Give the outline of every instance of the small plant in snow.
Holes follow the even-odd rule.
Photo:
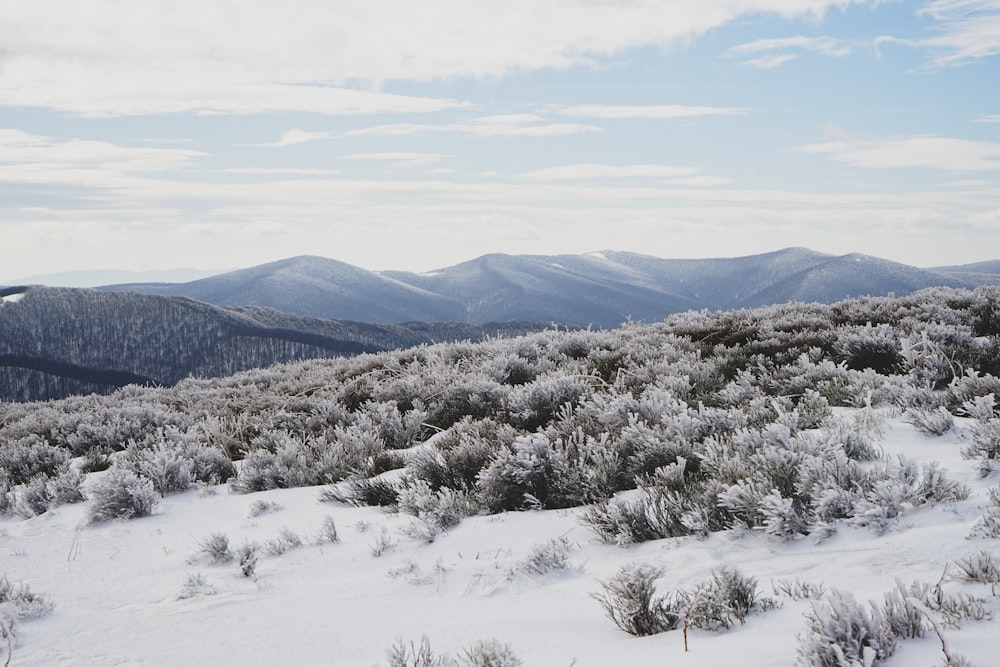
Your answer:
[[[780,579],[772,583],[772,590],[775,595],[781,595],[793,600],[807,600],[819,599],[825,595],[827,591],[826,587],[822,583],[816,584],[796,578],[792,580],[788,579]]]
[[[160,499],[152,483],[123,468],[113,466],[101,478],[91,485],[89,494],[91,502],[88,514],[89,523],[97,523],[114,519],[129,519],[150,515]]]
[[[908,408],[904,414],[903,419],[919,431],[927,435],[940,436],[946,433],[954,427],[954,418],[946,408],[940,406],[934,409],[926,408]]]
[[[569,556],[575,547],[564,535],[541,544],[537,544],[532,547],[527,557],[518,563],[517,569],[526,574],[533,575],[543,575],[553,571],[565,570],[574,567],[569,561]]]
[[[990,552],[984,550],[954,562],[953,567],[957,572],[952,571],[951,578],[988,584],[994,587],[994,595],[996,584],[1000,583],[1000,564]]]
[[[268,513],[282,509],[281,505],[277,503],[258,499],[251,502],[248,508],[248,517],[253,518]]]
[[[460,654],[459,664],[465,667],[520,667],[524,664],[508,644],[493,639],[489,640],[479,640]]]
[[[259,558],[259,545],[253,542],[246,541],[235,551],[235,556],[241,571],[242,577],[254,579],[255,573]]]
[[[268,541],[264,543],[263,548],[268,555],[275,556],[279,556],[291,549],[299,547],[303,544],[301,537],[286,527],[283,527],[276,538]]]
[[[389,536],[388,531],[384,525],[381,529],[370,546],[370,551],[374,557],[380,557],[387,550],[393,547],[395,543]]]
[[[327,515],[324,518],[316,540],[318,544],[331,543],[337,543],[340,539],[338,533],[336,524],[333,518]]]
[[[972,530],[970,536],[974,536],[992,538],[1000,538],[1000,486],[990,488],[989,495],[989,502],[981,518],[977,521]]]
[[[478,641],[454,657],[447,655],[435,655],[426,636],[422,636],[419,646],[413,642],[406,643],[401,638],[387,651],[388,667],[522,667],[523,663],[510,646],[494,639]]]
[[[51,612],[54,608],[54,604],[48,596],[41,594],[33,593],[28,585],[21,583],[11,583],[5,575],[0,577],[0,607],[10,611],[15,620],[20,620],[41,617]]]
[[[227,535],[218,531],[203,539],[200,543],[200,551],[208,557],[211,563],[216,564],[220,564],[229,562],[233,559],[233,555],[229,547],[229,540]]]
[[[201,573],[190,573],[187,577],[178,599],[181,600],[202,596],[213,595],[217,592],[214,586],[213,587]]]

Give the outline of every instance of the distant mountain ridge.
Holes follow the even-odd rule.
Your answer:
[[[387,324],[413,321],[483,323],[510,321],[537,321],[601,327],[617,326],[625,321],[656,321],[672,313],[693,309],[726,310],[790,301],[830,303],[845,298],[868,295],[905,294],[932,286],[972,288],[983,284],[1000,283],[1000,261],[925,269],[857,253],[835,256],[803,248],[788,248],[774,252],[733,258],[693,259],[664,259],[632,252],[606,251],[574,255],[514,255],[492,254],[426,274],[400,271],[372,272],[340,261],[312,256],[295,257],[184,283],[150,283],[110,285],[99,289],[185,297],[221,306],[261,306],[306,316]]]

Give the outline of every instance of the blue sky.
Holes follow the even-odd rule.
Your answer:
[[[0,11],[0,279],[82,269],[232,268],[303,254],[318,254],[372,269],[432,270],[491,252],[554,254],[616,249],[669,257],[729,257],[801,245],[832,254],[861,252],[924,267],[1000,258],[1000,0],[849,1],[801,0],[512,0],[503,3],[462,0],[223,1],[6,0]]]

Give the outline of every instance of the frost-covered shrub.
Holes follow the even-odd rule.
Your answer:
[[[141,447],[133,443],[122,454],[118,460],[120,465],[149,480],[161,496],[186,490],[191,486],[194,478],[194,464],[190,459],[184,458],[181,452],[165,443],[160,443],[152,448]]]
[[[397,504],[399,497],[399,491],[394,483],[381,477],[367,478],[360,477],[350,480],[346,497],[349,503],[360,506],[368,506],[391,507]]]
[[[401,449],[410,447],[421,439],[428,430],[424,425],[428,415],[426,411],[418,409],[414,409],[401,413],[397,404],[393,402],[379,402],[371,401],[362,406],[361,413],[370,419],[379,437],[386,447],[390,449]]]
[[[37,435],[32,434],[16,440],[5,442],[0,448],[0,478],[5,477],[11,485],[23,484],[40,475],[47,477],[55,475],[57,470],[68,460],[68,453],[64,450],[53,446]]]
[[[260,546],[254,542],[246,541],[235,550],[234,556],[237,562],[243,577],[250,578],[254,578],[257,565],[259,561],[259,554]]]
[[[972,442],[962,450],[963,457],[970,459],[980,458],[987,460],[1000,459],[1000,418],[991,418],[984,420],[978,420],[970,427]]]
[[[708,579],[697,583],[691,590],[679,589],[654,599],[654,581],[664,573],[661,569],[645,565],[633,565],[622,567],[613,579],[602,583],[603,593],[593,596],[602,606],[606,613],[619,628],[637,636],[672,630],[682,626],[710,630],[728,629],[737,621],[742,624],[751,611],[771,609],[777,604],[771,599],[760,597],[756,579],[745,575],[737,569],[724,566],[714,569]]]
[[[211,563],[218,564],[229,562],[233,559],[233,555],[230,549],[228,536],[220,531],[212,534],[200,541],[199,545],[201,553],[207,557]]]
[[[522,667],[523,662],[509,645],[494,639],[476,641],[472,646],[463,650],[458,659],[458,664],[464,667]]]
[[[54,608],[54,604],[49,596],[32,592],[27,584],[21,583],[11,583],[5,574],[0,579],[0,610],[9,611],[14,621],[40,617],[50,613]]]
[[[646,564],[637,564],[633,563],[622,567],[610,580],[601,583],[603,591],[599,594],[592,594],[602,607],[609,618],[622,630],[635,636],[645,636],[659,633],[678,628],[682,620],[682,616],[670,607],[663,597],[655,597],[655,581],[664,574],[662,569]]]
[[[828,401],[823,395],[810,388],[806,389],[796,405],[795,410],[797,421],[796,425],[798,429],[812,429],[817,428],[828,418],[832,415],[832,410]]]
[[[985,550],[968,556],[953,563],[952,578],[994,585],[1000,583],[1000,564],[991,552]]]
[[[592,392],[592,388],[585,378],[561,374],[537,379],[532,383],[515,388],[511,393],[510,398],[511,423],[516,427],[531,431],[550,422],[564,405],[575,405]]]
[[[248,508],[248,517],[253,518],[282,509],[281,505],[275,502],[258,499],[251,502]]]
[[[795,578],[797,579],[780,579],[776,582],[772,582],[772,590],[775,595],[782,595],[793,600],[813,600],[822,598],[827,592],[826,587],[821,583],[817,584]]]
[[[325,516],[315,542],[320,544],[329,543],[338,543],[340,540],[335,520],[330,516]]]
[[[88,512],[88,522],[97,523],[113,519],[129,519],[150,515],[161,498],[151,482],[124,468],[113,466],[90,485],[89,491],[90,505]]]
[[[885,660],[893,654],[897,642],[880,608],[874,605],[867,608],[857,603],[850,594],[835,590],[822,600],[813,602],[806,614],[806,630],[798,637],[797,664],[803,667],[853,667],[876,664]]]
[[[507,425],[501,424],[491,419],[474,420],[467,418],[456,423],[434,440],[435,446],[418,449],[407,461],[407,474],[425,481],[434,489],[445,487],[458,491],[470,492],[476,489],[479,474],[489,463],[495,454],[502,449],[511,449],[519,431]]]
[[[407,643],[400,639],[387,651],[387,667],[521,667],[523,663],[510,646],[495,639],[478,641],[454,657],[449,655],[435,655],[427,637],[423,635],[419,645],[413,642]]]
[[[190,573],[187,577],[184,585],[177,599],[182,600],[203,596],[213,595],[217,592],[214,586],[200,573]]]
[[[398,492],[397,506],[399,511],[416,517],[423,522],[434,532],[444,531],[458,524],[464,516],[468,515],[473,511],[463,492],[456,492],[446,487],[434,491],[424,480],[405,480]]]
[[[1000,486],[989,489],[988,503],[981,518],[976,523],[971,532],[971,536],[975,536],[991,538],[1000,538]]]
[[[776,604],[769,598],[762,598],[757,589],[757,580],[742,573],[738,569],[726,566],[721,566],[712,570],[709,579],[696,584],[693,590],[679,592],[675,604],[678,608],[687,608],[685,615],[686,622],[693,627],[711,630],[732,627],[734,620],[743,625],[747,616],[755,609],[770,609]]]
[[[927,620],[922,610],[913,604],[913,600],[928,600],[930,587],[926,584],[915,582],[908,587],[897,579],[895,588],[885,594],[882,608],[884,621],[886,626],[886,634],[901,639],[917,638],[925,635]]]
[[[897,370],[902,359],[900,352],[900,343],[896,331],[888,324],[866,325],[862,327],[845,327],[837,331],[836,351],[850,369],[863,370],[869,368],[882,375],[891,375]]]
[[[334,445],[327,442],[324,437],[296,437],[286,432],[275,432],[254,441],[260,447],[247,453],[240,465],[237,476],[230,480],[230,486],[236,493],[249,493],[280,488],[318,485],[338,481],[351,473],[355,466],[370,471],[371,459],[363,459],[364,454],[342,441]],[[351,435],[358,435],[352,429]]]
[[[905,421],[921,432],[927,435],[940,436],[946,433],[954,427],[954,418],[946,408],[940,406],[934,409],[918,408],[908,408],[903,417]]]
[[[84,477],[78,472],[67,467],[47,481],[47,491],[53,505],[71,504],[84,501],[85,497],[82,488]]]

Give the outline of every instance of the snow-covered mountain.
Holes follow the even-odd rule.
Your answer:
[[[615,326],[625,321],[656,321],[672,313],[695,309],[715,310],[757,306],[794,300],[827,303],[854,296],[904,294],[932,286],[970,287],[1000,281],[994,266],[988,264],[936,269],[923,269],[860,254],[834,256],[803,248],[788,248],[774,252],[733,258],[695,259],[666,259],[628,252],[606,251],[576,255],[489,255],[427,273],[395,271],[373,272],[334,260],[309,256],[297,257],[186,283],[172,284],[122,284],[102,289],[188,297],[219,305],[260,305],[302,315],[383,323],[459,321],[477,324],[511,320],[555,322],[574,325]]]

